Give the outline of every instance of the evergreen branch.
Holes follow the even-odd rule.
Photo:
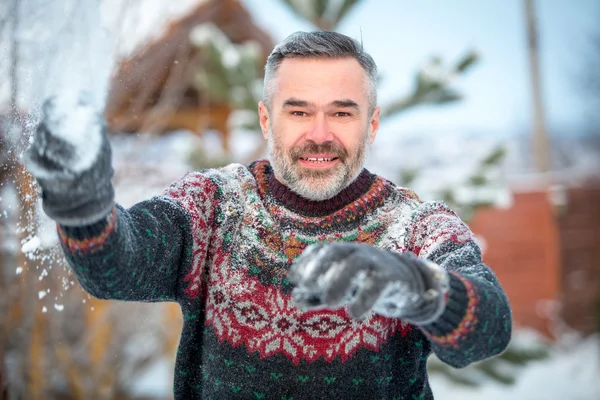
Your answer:
[[[298,7],[298,4],[293,0],[282,0],[284,4],[288,6],[288,7],[293,13],[309,22],[314,23],[312,24],[316,25],[314,15],[309,14],[308,9],[306,8]]]
[[[312,5],[313,13],[314,17],[320,20],[324,20],[326,17],[326,13],[328,9],[330,4],[329,0],[314,0],[312,1]]]
[[[506,148],[503,146],[499,146],[494,150],[482,161],[481,165],[485,167],[498,164],[506,155]]]
[[[337,11],[337,14],[335,18],[335,26],[339,25],[339,24],[355,6],[359,4],[362,0],[345,0],[342,4]]]
[[[458,62],[455,68],[454,69],[456,73],[463,73],[476,64],[476,63],[479,59],[479,54],[474,51],[470,51],[460,60]]]

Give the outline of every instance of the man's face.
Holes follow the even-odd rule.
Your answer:
[[[267,141],[270,161],[278,180],[303,197],[313,200],[323,200],[333,197],[354,180],[363,168],[368,146],[373,142],[379,125],[379,107],[370,117],[368,111],[367,76],[358,62],[352,58],[338,59],[307,59],[293,58],[282,61],[274,79],[270,113],[264,103],[259,102],[259,113],[262,132]]]

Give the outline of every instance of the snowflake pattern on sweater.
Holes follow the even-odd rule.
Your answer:
[[[97,297],[137,301],[177,301],[181,306],[184,322],[175,373],[175,395],[177,399],[313,399],[326,398],[433,399],[427,378],[426,361],[432,351],[447,363],[459,367],[502,352],[510,338],[511,316],[509,304],[492,271],[482,263],[480,252],[468,227],[442,203],[421,201],[411,190],[399,187],[364,170],[356,181],[333,199],[316,203],[299,197],[276,180],[267,161],[258,161],[247,167],[235,164],[222,168],[190,173],[166,189],[162,195],[126,210],[119,206],[106,220],[85,228],[58,227],[64,250],[83,287]],[[366,243],[392,252],[410,252],[444,266],[451,274],[449,296],[444,314],[432,324],[416,327],[402,321],[372,314],[360,321],[352,320],[345,309],[302,311],[291,302],[291,286],[285,277],[290,264],[312,242],[352,241]]]

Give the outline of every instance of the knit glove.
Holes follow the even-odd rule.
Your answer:
[[[111,181],[113,170],[111,163],[111,149],[107,138],[104,120],[85,100],[81,99],[70,104],[50,99],[43,104],[43,120],[37,127],[32,143],[24,155],[23,161],[28,170],[36,179],[42,190],[42,204],[45,213],[59,224],[69,226],[84,226],[98,221],[109,214],[113,208],[114,191]]]
[[[337,308],[348,304],[350,316],[356,319],[362,319],[371,311],[386,317],[399,318],[413,324],[425,324],[435,321],[444,310],[450,280],[446,271],[432,262],[417,258],[411,253],[398,254],[359,243],[312,244],[295,260],[288,274],[288,278],[295,287],[292,293],[293,300],[301,309]]]

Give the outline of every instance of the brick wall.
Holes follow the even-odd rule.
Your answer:
[[[545,312],[547,302],[559,300],[561,274],[560,269],[560,243],[559,234],[552,208],[549,203],[547,194],[542,192],[532,192],[530,193],[515,193],[513,203],[510,209],[485,209],[478,211],[470,224],[475,234],[484,238],[484,262],[493,269],[506,292],[510,301],[516,326],[526,326],[534,328],[549,335],[550,319]]]
[[[568,190],[566,207],[558,220],[560,231],[562,252],[561,256],[562,268],[561,281],[562,297],[562,317],[568,325],[584,333],[589,333],[600,329],[600,197],[600,188],[577,188]]]

